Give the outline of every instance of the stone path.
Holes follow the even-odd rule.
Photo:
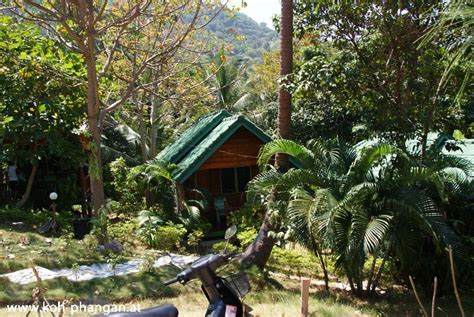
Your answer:
[[[142,270],[146,260],[142,259],[133,259],[126,262],[118,264],[113,268],[111,264],[93,264],[89,266],[83,265],[74,269],[70,268],[66,269],[52,270],[37,266],[35,266],[42,280],[46,280],[61,277],[65,277],[69,280],[74,281],[81,281],[90,280],[96,278],[104,278],[112,276],[118,276],[136,273]],[[152,265],[152,267],[158,267],[170,264],[177,266],[181,268],[195,261],[198,257],[194,255],[190,255],[186,256],[174,254],[170,254],[159,257]],[[29,268],[5,274],[0,275],[0,277],[6,277],[12,282],[24,285],[37,281],[32,270]]]

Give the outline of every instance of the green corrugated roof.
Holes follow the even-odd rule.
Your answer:
[[[232,116],[225,110],[221,110],[202,117],[189,128],[179,137],[160,152],[157,157],[158,159],[168,161],[177,164],[187,153],[219,124],[223,118]]]
[[[190,176],[223,144],[240,128],[244,127],[252,133],[264,143],[271,141],[271,137],[258,127],[242,115],[231,115],[224,110],[207,115],[194,124],[178,138],[158,154],[157,158],[177,164],[179,168],[173,178],[179,183],[182,183]]]

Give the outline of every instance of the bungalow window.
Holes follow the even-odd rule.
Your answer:
[[[251,175],[250,171],[250,167],[238,167],[236,168],[229,168],[221,169],[221,183],[222,193],[227,193],[244,192],[246,188],[247,183],[250,181]]]
[[[235,185],[236,181],[235,176],[235,169],[233,168],[224,168],[226,169],[221,169],[221,179],[222,193],[232,193],[236,191],[236,187]]]

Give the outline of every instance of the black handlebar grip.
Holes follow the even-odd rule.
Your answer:
[[[169,280],[164,282],[163,284],[165,285],[169,285],[177,282],[178,280],[178,278],[176,277],[174,278],[173,278]]]

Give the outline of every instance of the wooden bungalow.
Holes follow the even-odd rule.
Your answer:
[[[179,168],[173,177],[177,184],[178,197],[180,201],[196,198],[196,189],[208,197],[209,210],[205,211],[205,217],[213,224],[214,230],[226,228],[226,218],[231,212],[240,208],[245,200],[245,191],[247,183],[258,173],[257,159],[261,146],[270,141],[271,137],[244,116],[240,115],[231,115],[228,111],[223,110],[205,116],[200,119],[160,153],[156,158],[176,164]]]

